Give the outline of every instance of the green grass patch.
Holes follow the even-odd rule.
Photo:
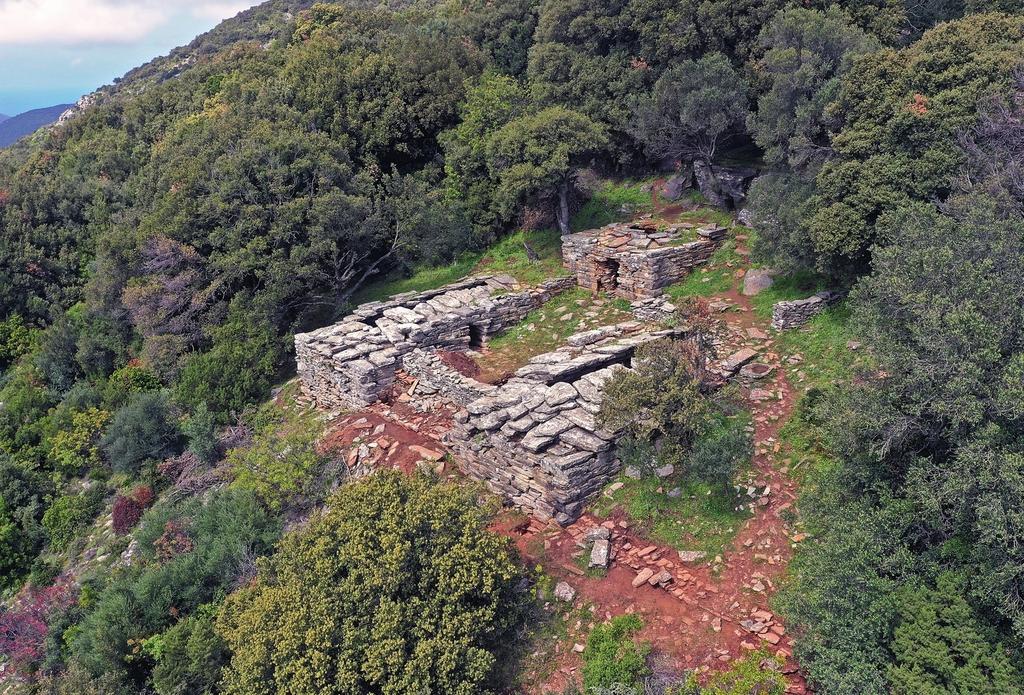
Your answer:
[[[688,203],[696,207],[691,210],[685,210],[679,213],[676,219],[677,222],[688,222],[693,224],[702,225],[716,224],[720,226],[727,227],[733,223],[734,217],[732,213],[709,206],[705,198],[697,191],[691,191],[675,204]]]
[[[407,292],[421,292],[437,288],[454,282],[470,274],[481,258],[480,253],[465,253],[449,265],[418,268],[410,276],[392,275],[367,285],[353,296],[351,304],[357,305],[369,302],[385,300],[396,294]]]
[[[784,449],[775,457],[777,463],[788,468],[788,473],[799,481],[828,469],[834,463],[826,450],[817,427],[809,418],[810,394],[850,380],[858,369],[871,367],[871,355],[862,347],[854,352],[847,344],[858,339],[852,325],[849,307],[843,302],[814,317],[809,323],[798,329],[779,332],[777,342],[789,380],[801,397],[792,416],[779,432],[779,440]],[[801,358],[798,363],[791,364],[788,359],[794,356]]]
[[[548,230],[520,231],[505,237],[483,253],[473,270],[473,274],[507,274],[526,284],[534,285],[556,276],[564,274],[561,257],[561,237],[557,230]],[[529,260],[524,241],[537,255],[539,260]]]
[[[466,252],[450,264],[417,268],[410,275],[394,274],[366,286],[353,297],[352,305],[387,299],[397,294],[407,292],[421,292],[438,288],[455,282],[472,274],[509,274],[525,284],[536,284],[562,273],[560,250],[561,245],[559,233],[555,230],[518,231],[505,237],[483,252]],[[529,259],[524,244],[524,240],[540,258],[535,261]]]
[[[477,359],[485,379],[497,377],[514,370],[535,356],[561,347],[570,335],[584,330],[630,320],[632,316],[628,302],[620,299],[612,299],[600,294],[596,299],[584,288],[574,288],[555,296],[542,306],[528,314],[520,323],[489,341],[487,351]]]
[[[727,239],[705,265],[694,269],[684,280],[671,286],[666,289],[666,294],[673,299],[681,299],[687,297],[707,297],[728,292],[733,288],[736,281],[735,272],[743,265],[743,259],[735,252],[736,242],[732,239]]]
[[[807,298],[818,292],[828,288],[828,282],[824,277],[814,273],[805,271],[773,278],[773,285],[752,298],[752,304],[757,315],[762,318],[771,319],[772,305],[781,301],[789,301]]]
[[[650,190],[643,190],[646,184],[650,184],[655,179],[648,179],[639,181],[606,181],[581,208],[569,223],[572,231],[581,231],[598,228],[613,222],[626,221],[652,209],[652,195]]]
[[[609,496],[602,494],[594,503],[592,512],[599,517],[606,517],[617,507],[621,506],[632,520],[643,527],[646,537],[679,550],[703,550],[711,557],[722,553],[723,549],[730,545],[742,524],[750,515],[747,510],[736,511],[736,499],[704,483],[683,481],[674,476],[665,479],[649,476],[636,480],[622,475],[618,480],[624,485]],[[678,498],[669,497],[668,492],[678,487],[682,493]]]

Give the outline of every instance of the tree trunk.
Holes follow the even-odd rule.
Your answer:
[[[560,184],[558,189],[559,203],[556,215],[557,222],[560,232],[564,235],[570,233],[569,220],[569,182],[566,180]]]

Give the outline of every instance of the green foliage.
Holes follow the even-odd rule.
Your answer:
[[[758,98],[757,110],[747,120],[752,137],[765,153],[765,159],[776,166],[786,164],[796,169],[812,167],[820,163],[829,146],[828,133],[831,122],[827,106],[836,98],[841,77],[849,68],[855,58],[877,47],[860,29],[850,25],[848,16],[833,5],[825,13],[799,7],[789,8],[778,13],[762,33],[759,42],[765,53],[757,65],[764,78],[763,94]]]
[[[658,79],[651,97],[639,103],[632,131],[654,157],[712,162],[720,145],[742,128],[748,113],[746,94],[741,80],[727,58],[719,53],[711,53],[697,60],[685,61],[668,70]]]
[[[24,320],[19,314],[14,314],[0,322],[0,374],[12,364],[25,355],[31,352],[35,346],[38,339],[39,331],[26,325]]]
[[[600,150],[607,141],[602,127],[585,115],[560,107],[550,107],[539,112],[514,119],[495,133],[487,144],[487,161],[488,169],[497,182],[495,197],[500,209],[508,220],[522,204],[532,199],[557,200],[555,215],[563,233],[568,232],[569,219],[568,198],[572,175],[575,169]]]
[[[1013,69],[1024,57],[1024,18],[996,15],[971,15],[961,20],[937,26],[912,45],[899,51],[886,49],[860,57],[844,76],[835,108],[843,123],[831,142],[838,156],[826,163],[817,178],[817,193],[808,209],[808,228],[820,269],[836,272],[865,268],[869,246],[880,238],[877,226],[883,214],[913,201],[927,201],[950,190],[952,175],[964,161],[956,136],[974,125],[980,98],[991,91],[1007,90]]]
[[[102,493],[97,491],[62,496],[56,499],[44,513],[42,519],[42,524],[48,536],[51,548],[58,552],[65,550],[78,535],[92,520],[99,510]]]
[[[601,183],[600,187],[592,193],[591,197],[573,217],[571,225],[572,231],[580,231],[598,228],[613,222],[630,219],[651,207],[651,192],[645,191],[643,185],[631,181],[625,182],[606,181]]]
[[[700,346],[694,342],[665,339],[645,344],[636,349],[636,369],[620,371],[606,383],[599,418],[603,426],[624,431],[639,443],[658,444],[660,459],[677,465],[694,442],[712,426],[714,411],[713,402],[702,393],[701,368],[703,357]]]
[[[275,510],[290,506],[304,499],[308,502],[313,502],[325,492],[317,489],[315,475],[328,458],[318,450],[317,441],[322,431],[314,417],[293,417],[276,428],[259,433],[250,447],[235,449],[229,452],[227,458],[235,477],[234,486],[252,491],[258,498]]]
[[[893,640],[894,663],[888,668],[887,675],[894,695],[945,695],[973,693],[980,695],[1019,695],[1024,677],[1011,662],[1005,649],[996,640],[988,627],[980,623],[963,597],[963,582],[948,574],[939,576],[936,588],[908,587],[901,591],[898,610],[899,620]]]
[[[217,416],[219,422],[226,423],[252,402],[266,397],[281,357],[279,342],[268,324],[237,312],[230,321],[215,332],[213,346],[209,351],[192,357],[183,368],[176,391],[177,399],[194,410],[204,405]]]
[[[217,607],[211,603],[198,608],[195,614],[180,621],[163,633],[147,641],[147,645],[158,639],[159,651],[154,654],[153,687],[158,695],[176,695],[183,691],[200,695],[210,695],[217,692],[216,687],[220,679],[221,671],[229,656],[224,642],[214,631],[214,621]]]
[[[420,690],[468,695],[487,691],[500,651],[518,621],[516,584],[520,576],[507,541],[487,531],[487,514],[470,490],[396,472],[382,472],[341,488],[323,515],[314,518],[305,530],[287,536],[254,583],[227,598],[216,625],[233,654],[222,683],[222,692],[258,695],[286,690],[295,693],[396,693]]]
[[[110,418],[110,412],[93,407],[86,410],[74,412],[71,417],[71,428],[58,431],[51,439],[50,457],[58,470],[67,475],[74,476],[85,469],[98,467],[102,462],[99,441],[101,435]]]
[[[139,559],[130,570],[111,576],[82,621],[71,646],[73,656],[95,675],[125,671],[139,686],[149,678],[152,661],[133,657],[129,639],[137,643],[164,631],[234,587],[237,582],[252,572],[253,559],[269,552],[280,534],[280,522],[269,515],[250,492],[238,490],[219,490],[203,501],[194,498],[178,504],[160,504],[145,514],[135,535],[139,545]],[[215,670],[216,663],[198,664],[204,650],[214,657],[218,652],[205,627],[192,623],[171,636],[165,635],[161,658],[169,659],[161,673],[165,676],[172,671],[201,682]],[[167,542],[172,533],[179,537],[176,544]]]
[[[194,412],[181,423],[181,430],[188,443],[188,448],[203,464],[210,464],[214,463],[219,453],[219,443],[217,435],[217,428],[215,416],[208,408],[204,402],[197,406]]]
[[[102,441],[102,448],[114,472],[136,475],[146,461],[158,461],[173,453],[179,437],[176,423],[167,396],[163,391],[136,394],[115,414]]]
[[[588,690],[622,684],[628,686],[638,686],[649,672],[646,662],[646,657],[650,650],[650,645],[646,643],[635,643],[634,636],[643,626],[642,620],[635,614],[627,614],[614,617],[611,621],[595,626],[588,637],[586,648],[583,653],[584,664],[582,669],[584,689]]]
[[[765,650],[749,653],[746,657],[733,663],[728,670],[713,672],[705,685],[700,685],[695,673],[691,674],[679,695],[767,695],[784,695],[786,688],[786,680],[780,671],[784,661],[770,654]]]
[[[495,205],[497,183],[490,177],[487,165],[487,146],[495,132],[522,114],[526,105],[525,91],[520,83],[512,77],[487,72],[468,89],[465,102],[460,109],[460,121],[457,127],[444,135],[446,182],[449,196],[470,210],[477,232],[487,238],[509,220]]]
[[[113,372],[108,378],[104,390],[104,397],[106,402],[116,407],[122,405],[130,396],[139,393],[155,391],[161,389],[161,383],[157,375],[139,364],[129,363]]]
[[[0,453],[0,589],[7,589],[17,585],[27,569],[32,565],[34,556],[43,545],[44,531],[40,524],[45,507],[45,500],[51,492],[51,486],[43,475],[20,466]]]

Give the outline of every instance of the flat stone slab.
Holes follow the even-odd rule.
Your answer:
[[[734,372],[758,356],[758,352],[750,348],[742,348],[728,357],[723,364],[724,369],[730,372]]]

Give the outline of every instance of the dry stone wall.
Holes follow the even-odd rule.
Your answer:
[[[785,330],[799,327],[807,323],[812,318],[840,300],[842,296],[839,292],[823,291],[805,299],[779,302],[773,305],[771,327],[777,330]]]
[[[463,471],[509,499],[512,504],[543,519],[553,518],[561,524],[571,523],[582,513],[585,503],[608,483],[620,468],[615,449],[616,433],[600,428],[597,421],[606,381],[619,370],[629,368],[637,345],[661,338],[683,336],[683,331],[670,330],[644,333],[638,322],[629,322],[572,336],[565,347],[533,358],[505,383],[468,404],[455,417],[455,426],[445,439]]]
[[[415,393],[432,395],[438,394],[457,404],[465,405],[494,391],[495,386],[483,383],[462,374],[444,362],[435,352],[427,351],[417,348],[403,358],[403,370],[416,381]]]
[[[522,320],[526,315],[556,294],[576,284],[572,277],[554,279],[534,288],[522,289],[513,278],[506,276],[478,276],[429,292],[399,294],[386,301],[361,305],[339,323],[295,337],[296,359],[304,393],[322,408],[361,407],[374,403],[389,390],[404,357],[418,348],[441,347],[457,348],[484,343],[489,337]]]
[[[718,227],[710,227],[697,230],[698,240],[686,242],[681,238],[693,228],[687,223],[661,229],[636,223],[621,223],[561,237],[564,266],[576,277],[579,286],[596,291],[606,291],[630,300],[659,296],[666,287],[683,279],[693,268],[706,262],[719,246],[728,230]]]

